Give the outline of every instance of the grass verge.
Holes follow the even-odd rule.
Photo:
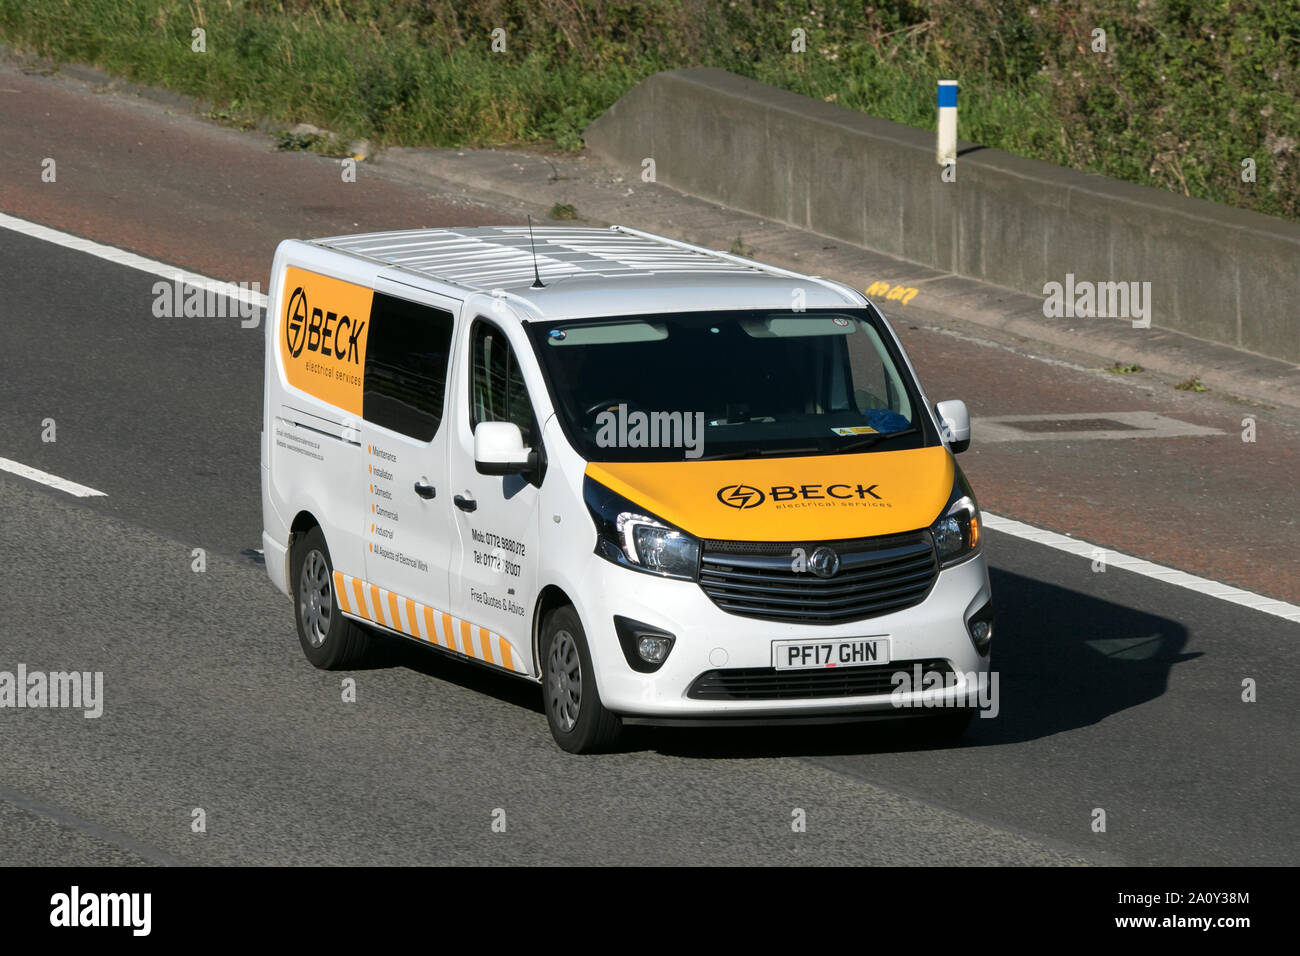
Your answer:
[[[868,5],[850,0],[215,0],[0,0],[0,41],[56,60],[90,63],[137,81],[200,97],[229,122],[313,123],[346,140],[364,138],[376,144],[458,146],[540,144],[576,150],[584,127],[643,77],[663,69],[706,64],[915,127],[933,128],[936,78],[960,80],[962,137],[1030,157],[1300,221],[1300,4],[1181,0],[1069,0],[1037,4],[1000,0],[879,0]]]

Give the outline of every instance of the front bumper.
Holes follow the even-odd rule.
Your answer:
[[[602,702],[610,710],[629,717],[681,720],[716,717],[724,723],[745,718],[844,717],[850,715],[901,716],[975,700],[976,685],[988,672],[989,656],[977,653],[965,623],[991,600],[985,557],[979,555],[939,573],[930,593],[918,605],[863,621],[824,626],[763,621],[723,612],[692,582],[659,578],[621,568],[592,555],[586,605],[579,608],[589,640]],[[773,640],[822,641],[858,637],[889,637],[891,663],[912,676],[912,662],[945,661],[952,673],[941,688],[907,690],[911,684],[886,680],[887,690],[856,695],[789,699],[704,700],[687,697],[690,687],[706,672],[771,667]],[[669,632],[677,638],[664,664],[654,673],[640,673],[630,668],[619,643],[613,620],[617,614]]]

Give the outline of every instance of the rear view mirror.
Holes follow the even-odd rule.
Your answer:
[[[935,408],[941,427],[942,437],[955,455],[964,452],[970,445],[970,422],[968,410],[962,400],[949,400],[938,403]]]

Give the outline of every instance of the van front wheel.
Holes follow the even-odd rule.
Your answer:
[[[575,609],[566,606],[551,611],[544,620],[540,646],[545,711],[552,735],[561,748],[572,753],[592,753],[605,749],[620,735],[622,724],[620,718],[604,708],[600,699],[584,632]]]
[[[293,583],[297,631],[304,654],[315,667],[328,670],[344,669],[358,662],[364,656],[370,638],[361,626],[343,617],[334,592],[333,567],[323,534],[319,527],[315,527],[295,540],[291,562],[291,579]]]

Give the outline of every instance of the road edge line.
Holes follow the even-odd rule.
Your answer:
[[[985,528],[1081,557],[1096,559],[1096,552],[1103,552],[1107,564],[1149,578],[1188,589],[1209,597],[1240,605],[1290,621],[1300,622],[1300,606],[1158,564],[1076,538],[1050,531],[987,512],[981,512]]]
[[[243,288],[238,285],[209,277],[155,260],[0,212],[0,227],[30,237],[94,256],[116,264],[143,271],[167,280],[199,288],[222,287],[222,295],[265,309],[268,300],[264,293]]]

